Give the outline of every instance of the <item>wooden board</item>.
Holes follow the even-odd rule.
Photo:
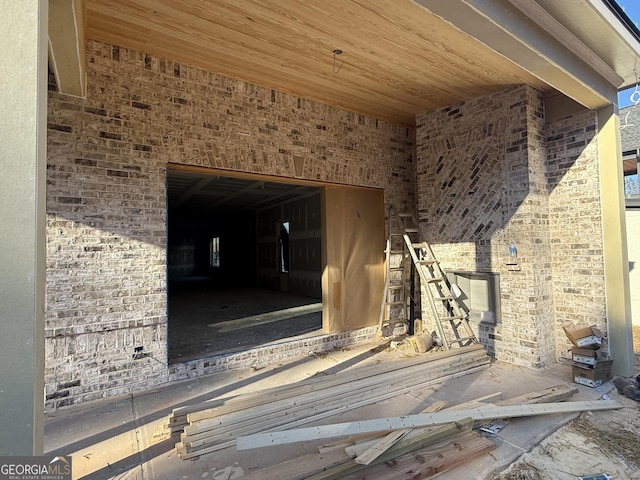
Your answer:
[[[184,427],[180,442],[176,444],[176,449],[181,458],[185,459],[216,451],[233,446],[238,436],[297,427],[366,405],[398,396],[419,388],[423,388],[488,368],[491,361],[481,345],[476,345],[444,352],[437,352],[406,360],[356,369],[335,375],[314,377],[299,383],[270,389],[226,399],[220,399],[174,411],[171,418],[184,418],[185,409],[190,423]]]
[[[531,392],[522,395],[497,402],[495,404],[501,406],[505,405],[528,404],[545,403],[558,402],[566,400],[579,391],[574,385],[565,385],[567,384],[550,387],[541,391]]]
[[[392,417],[304,428],[275,432],[270,432],[238,437],[235,444],[239,450],[328,438],[373,432],[381,432],[407,428],[421,427],[459,421],[464,418],[470,417],[477,421],[499,418],[507,418],[562,413],[572,413],[593,410],[604,410],[621,408],[621,405],[613,401],[583,401],[575,402],[550,403],[527,405],[510,405],[491,408],[481,408],[446,411],[427,414],[422,414],[399,417]]]
[[[388,450],[402,438],[411,432],[411,429],[403,429],[401,430],[397,430],[388,434],[355,458],[354,461],[359,464],[368,465],[381,455]],[[440,410],[445,407],[446,402],[442,401],[437,401],[427,407],[422,413],[432,413]]]
[[[430,447],[430,442],[444,440],[441,431],[439,438],[433,435],[441,426],[430,426],[412,429],[405,435],[406,430],[395,431],[385,436],[380,433],[371,433],[344,438],[318,448],[321,455],[307,455],[306,457],[270,466],[250,473],[247,479],[272,480],[280,480],[285,477],[290,480],[348,478],[358,472],[358,479],[364,478],[371,479],[377,478],[378,474],[393,474],[395,480],[397,475],[395,466],[403,455],[413,452],[424,457],[430,458],[434,451],[443,452],[438,446]],[[500,391],[448,407],[447,411],[483,407],[495,408],[497,404],[534,403],[544,401],[556,401],[565,400],[575,393],[576,389],[570,385],[560,385],[503,400]],[[351,461],[374,447],[382,438],[392,443],[387,450],[372,460],[369,466],[356,463]],[[475,458],[470,450],[461,446],[465,454],[460,463]],[[446,469],[453,468],[457,463],[453,456],[447,455]],[[437,411],[443,406],[443,402],[434,402],[426,410]],[[456,444],[462,445],[459,439],[461,431],[449,430],[451,435],[456,435]],[[403,436],[396,442],[391,439],[395,432]],[[372,467],[380,463],[385,463],[384,467]],[[348,457],[340,456],[342,448]],[[386,479],[385,475],[378,478]],[[317,468],[319,462],[322,466]]]
[[[467,362],[452,366],[444,365],[437,368],[432,368],[428,374],[419,370],[413,371],[405,371],[401,380],[395,380],[390,377],[371,378],[355,381],[348,384],[324,389],[319,389],[300,396],[288,397],[272,402],[267,402],[248,408],[226,414],[222,411],[215,417],[202,419],[184,428],[186,434],[193,435],[212,430],[221,431],[229,425],[235,425],[249,419],[255,419],[259,422],[285,416],[291,419],[330,409],[337,409],[343,406],[353,407],[354,404],[369,400],[381,394],[387,396],[394,393],[394,389],[389,388],[390,383],[394,385],[396,394],[400,394],[403,388],[411,389],[426,386],[437,382],[441,379],[447,379],[450,375],[471,373],[476,367],[488,365],[489,359],[481,357],[470,357]],[[252,425],[257,425],[253,420]]]
[[[448,407],[447,410],[460,410],[464,409],[493,407],[494,405],[489,402],[502,398],[502,392],[497,392]],[[370,448],[374,446],[376,442],[381,439],[379,432],[378,437],[372,439],[368,438],[349,446],[345,446],[345,451],[351,458],[355,459],[363,454]],[[414,437],[422,435],[435,427],[430,425],[429,427],[425,427],[410,429],[406,441],[408,441]],[[432,404],[437,406],[438,402]],[[425,409],[424,413],[429,413]],[[374,433],[366,435],[375,435]]]
[[[371,404],[381,400],[387,399],[412,390],[420,386],[425,387],[431,384],[440,383],[446,380],[459,377],[488,367],[488,364],[474,367],[467,370],[428,381],[419,385],[414,385],[408,386],[402,389],[390,390],[385,394],[363,400],[360,403],[348,404],[342,407],[328,410],[312,415],[305,416],[284,424],[281,422],[272,425],[273,428],[291,428],[318,420],[362,406]],[[221,439],[213,434],[214,436],[210,442],[204,443],[196,449],[183,448],[185,441],[180,442],[181,448],[177,443],[176,447],[182,459],[186,459],[207,453],[220,450],[235,445],[235,431],[233,435],[228,435],[226,439]],[[248,427],[255,431],[255,425]]]
[[[486,355],[483,345],[472,345],[458,349],[440,352],[435,352],[406,359],[381,364],[365,366],[331,376],[317,375],[293,384],[274,387],[240,395],[221,397],[197,404],[176,408],[169,417],[169,422],[174,424],[173,419],[185,420],[190,413],[189,421],[196,421],[214,417],[222,414],[245,409],[264,404],[266,397],[271,402],[284,398],[295,397],[311,392],[337,385],[342,385],[365,378],[397,372],[403,369],[413,367],[422,368],[430,370],[443,363],[451,364],[463,362],[467,355],[478,353]]]
[[[467,418],[456,424],[450,424],[431,427],[412,439],[403,439],[369,465],[357,464],[350,459],[339,456],[339,451],[332,452],[332,456],[325,456],[313,458],[309,456],[260,469],[248,474],[247,480],[280,480],[285,478],[289,480],[333,480],[349,478],[356,473],[358,479],[369,479],[371,474],[378,476],[374,465],[383,465],[382,471],[390,472],[383,466],[395,465],[398,458],[402,460],[407,456],[415,452],[426,457],[443,453],[441,448],[453,439],[457,445],[461,445],[467,454],[471,451],[462,445],[466,443],[464,438],[466,434],[470,433],[473,425],[473,419]],[[382,477],[385,480],[394,476]],[[469,459],[475,458],[469,455]]]
[[[466,418],[457,423],[453,423],[435,426],[424,430],[417,436],[411,439],[403,439],[371,462],[375,465],[386,463],[393,463],[398,458],[429,446],[441,444],[466,433],[470,433],[473,426],[473,420],[470,418]],[[369,472],[371,465],[365,465],[352,462],[346,462],[341,465],[303,476],[305,480],[325,480],[340,479],[351,474]]]
[[[379,463],[356,473],[338,477],[311,476],[306,480],[326,480],[330,478],[346,480],[359,480],[363,478],[370,480],[409,480],[428,479],[475,459],[495,449],[496,445],[490,440],[475,432],[469,432],[464,434],[460,434],[445,442],[434,445],[394,458],[390,461]]]

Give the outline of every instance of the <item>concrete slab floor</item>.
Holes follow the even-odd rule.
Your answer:
[[[168,359],[170,364],[184,362],[222,353],[248,349],[293,337],[317,335],[322,333],[321,299],[285,292],[256,288],[222,287],[204,279],[170,283],[169,287],[168,306]]]
[[[383,341],[372,341],[321,355],[309,355],[257,370],[233,371],[169,385],[155,390],[63,409],[46,414],[45,435],[45,450],[47,454],[72,455],[74,479],[149,479],[154,480],[204,478],[218,480],[245,477],[260,478],[260,470],[273,464],[299,458],[314,458],[316,462],[327,461],[328,457],[313,455],[324,441],[319,441],[240,451],[230,448],[188,460],[181,460],[173,448],[180,436],[167,437],[162,428],[173,408],[202,402],[216,397],[236,395],[299,381],[318,373],[333,374],[380,362],[387,362],[413,355],[405,348],[389,349]],[[596,388],[572,384],[570,365],[558,363],[541,370],[532,370],[494,361],[489,368],[429,388],[417,389],[407,394],[325,419],[317,424],[325,424],[416,413],[437,400],[446,401],[449,406],[500,391],[505,399],[562,384],[571,384],[579,390],[570,400],[596,400],[613,388],[610,381]],[[498,446],[493,452],[441,475],[439,479],[488,478],[495,469],[509,464],[564,424],[575,418],[578,414],[559,414],[514,419],[498,434],[490,437]]]

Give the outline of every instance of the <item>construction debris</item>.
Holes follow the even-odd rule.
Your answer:
[[[565,333],[574,346],[571,350],[573,363],[572,364],[572,375],[574,382],[580,384],[592,387],[596,387],[600,385],[611,378],[612,360],[607,357],[600,349],[603,337],[601,332],[594,326],[572,330],[565,326],[563,326]]]
[[[565,333],[574,346],[579,348],[598,349],[602,344],[603,333],[594,326],[583,328],[573,329],[566,326],[562,326]]]
[[[491,435],[496,435],[509,423],[509,419],[503,419],[499,420],[495,420],[481,425],[477,428],[481,431],[487,433]]]
[[[396,431],[380,436],[362,435],[349,437],[320,447],[318,456],[323,455],[324,464],[311,470],[305,465],[318,465],[318,458],[314,458],[310,455],[257,470],[248,476],[247,480],[313,479],[317,480],[366,478],[369,480],[393,478],[428,478],[456,467],[472,460],[494,449],[495,445],[492,441],[471,430],[475,424],[470,417],[457,422],[434,426],[403,430],[397,442],[390,442],[389,448],[371,460],[368,465],[357,462],[358,458],[362,459],[370,451],[395,435]],[[449,407],[443,410],[444,402],[434,402],[424,411],[458,411],[466,409],[530,403],[531,404],[565,400],[579,391],[573,386],[562,385],[504,400],[499,392]],[[325,457],[323,453],[334,451],[342,447],[347,457]]]
[[[397,430],[388,434],[384,437],[378,440],[374,440],[373,445],[369,446],[362,453],[354,453],[352,457],[356,463],[363,465],[369,465],[377,458],[390,449],[401,439],[412,431],[411,429],[403,429],[401,430]],[[443,408],[447,403],[443,401],[439,401],[431,405],[424,410],[423,413],[430,413],[438,411]],[[351,455],[348,448],[344,450]]]
[[[432,335],[426,332],[421,334],[408,337],[407,341],[412,348],[415,353],[424,353],[430,350],[434,345],[434,340]]]
[[[451,406],[442,401],[434,402],[418,414],[307,427],[303,425],[441,383],[487,368],[490,360],[482,346],[477,344],[443,351],[434,351],[390,362],[356,368],[333,375],[316,375],[296,383],[234,396],[213,398],[209,401],[174,410],[167,420],[166,431],[182,433],[175,449],[182,459],[189,459],[235,446],[238,450],[334,437],[336,441],[320,446],[317,454],[310,453],[280,464],[266,465],[248,474],[247,479],[273,480],[285,478],[325,480],[343,478],[385,479],[390,478],[429,478],[483,455],[496,447],[489,434],[482,435],[476,430],[481,424],[507,425],[512,417],[620,408],[614,401],[578,402],[563,402],[578,391],[574,386],[560,385],[504,400],[498,392],[467,402]]]
[[[345,372],[330,376],[315,376],[298,383],[226,399],[220,399],[174,410],[169,417],[167,428],[173,432],[182,431],[181,441],[175,445],[182,460],[234,446],[239,435],[248,435],[278,429],[289,429],[360,407],[371,404],[489,367],[490,360],[481,344],[464,347],[362,368],[350,373]]]
[[[637,401],[640,401],[640,374],[636,379],[624,377],[616,377],[613,381],[613,383],[619,393],[630,399]]]
[[[359,465],[351,461],[316,474],[302,477],[311,480],[323,480],[353,478],[363,478],[355,476],[365,470],[367,479],[381,479],[395,478],[402,479],[425,478],[448,470],[460,464],[467,462],[496,448],[493,442],[470,430],[471,422],[443,427],[441,434],[450,437],[431,443],[420,448],[418,443],[404,447],[407,453],[402,454],[401,450],[388,452],[381,460],[370,466]],[[420,476],[416,477],[418,471]]]

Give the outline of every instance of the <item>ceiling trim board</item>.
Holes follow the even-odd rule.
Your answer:
[[[617,89],[597,72],[560,42],[538,25],[508,0],[451,0],[445,4],[438,0],[414,0],[421,6],[470,35],[497,53],[576,101],[589,108],[597,108],[616,101]]]
[[[615,86],[619,86],[623,83],[624,79],[609,65],[584,43],[558,21],[548,12],[535,1],[527,0],[509,0],[513,5],[521,11],[529,18],[560,42],[580,57],[610,83]]]
[[[84,0],[49,0],[48,31],[49,61],[50,67],[55,76],[58,89],[62,93],[78,97],[86,97],[86,92],[85,41],[85,29]]]

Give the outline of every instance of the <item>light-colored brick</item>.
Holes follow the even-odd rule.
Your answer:
[[[603,254],[595,114],[590,110],[545,125],[543,97],[531,87],[519,86],[417,116],[415,130],[207,72],[132,50],[92,41],[87,46],[89,92],[86,100],[50,92],[48,122],[46,376],[47,408],[52,408],[149,388],[162,383],[341,346],[374,336],[374,328],[179,364],[166,366],[167,348],[165,175],[168,163],[174,163],[384,189],[385,203],[400,212],[417,206],[420,221],[445,269],[499,272],[502,317],[497,324],[473,324],[478,336],[495,358],[530,368],[540,368],[562,356],[568,347],[561,325],[584,326],[594,324],[606,330]],[[521,271],[511,271],[505,265],[510,241],[517,243]],[[133,347],[143,344],[152,358],[132,360]]]
[[[604,325],[604,284],[597,148],[595,143],[594,112],[588,111],[545,126],[542,96],[531,87],[517,86],[498,93],[452,106],[417,117],[416,147],[417,195],[421,222],[445,268],[452,270],[496,272],[500,274],[502,318],[498,325],[474,324],[480,339],[498,359],[524,366],[537,368],[554,361],[569,347],[561,325]],[[510,271],[505,264],[510,241],[516,242],[521,271]]]
[[[48,114],[46,372],[47,408],[51,408],[146,388],[185,376],[165,366],[167,355],[166,250],[166,205],[165,176],[168,162],[384,189],[386,202],[409,205],[414,199],[413,128],[397,125],[203,71],[121,47],[90,41],[87,46],[88,93],[86,100],[50,92]],[[354,340],[349,336],[317,345],[302,345],[292,349],[257,354],[270,359],[330,347]],[[154,358],[132,361],[133,348],[141,344]],[[256,360],[254,352],[246,360],[228,359],[227,368],[245,366]],[[194,371],[201,375],[219,368],[199,365]],[[59,387],[70,380],[80,382],[72,388]]]

